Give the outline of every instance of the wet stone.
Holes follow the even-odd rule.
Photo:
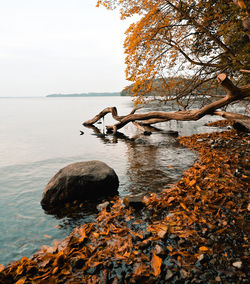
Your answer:
[[[48,183],[43,192],[41,203],[42,207],[46,210],[56,210],[67,205],[67,203],[77,200],[79,202],[87,200],[96,200],[101,197],[112,196],[118,194],[119,181],[115,171],[102,161],[92,161],[78,162],[69,165],[60,170]]]
[[[126,207],[133,207],[135,209],[142,209],[145,205],[143,201],[143,196],[137,196],[132,195],[124,197],[123,202]]]
[[[108,207],[110,204],[108,201],[103,203],[102,203],[98,205],[96,206],[98,207],[96,207],[98,211],[102,211],[103,209]]]

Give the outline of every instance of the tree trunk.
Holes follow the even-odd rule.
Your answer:
[[[197,120],[208,114],[215,114],[220,115],[226,118],[225,112],[216,112],[217,109],[225,106],[235,101],[243,99],[250,96],[250,85],[247,85],[240,88],[234,85],[230,79],[224,74],[219,74],[217,78],[222,87],[226,90],[227,93],[225,97],[220,99],[197,110],[193,110],[172,112],[153,112],[134,114],[138,108],[133,109],[129,115],[123,116],[118,116],[117,111],[115,107],[110,107],[106,108],[94,117],[94,118],[84,122],[83,125],[92,125],[107,114],[107,113],[111,113],[114,119],[118,121],[118,122],[110,126],[106,126],[107,131],[116,133],[118,129],[123,127],[130,122],[134,122],[137,121],[136,126],[141,125],[139,126],[147,125],[172,120],[188,121]],[[246,116],[243,118],[248,121],[250,117]]]

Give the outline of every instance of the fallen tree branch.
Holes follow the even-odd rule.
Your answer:
[[[87,121],[82,124],[89,125],[93,124],[103,117],[108,113],[111,113],[114,119],[118,121],[116,124],[110,126],[106,126],[107,131],[115,133],[119,129],[123,127],[130,122],[139,121],[140,128],[143,128],[143,125],[150,125],[150,124],[162,122],[170,120],[189,121],[194,121],[199,119],[208,114],[215,114],[216,110],[229,104],[235,101],[243,99],[250,96],[250,85],[239,87],[235,86],[231,80],[224,74],[219,74],[217,78],[222,87],[226,90],[227,93],[226,96],[201,108],[197,110],[192,110],[172,112],[152,112],[135,114],[135,112],[138,108],[133,109],[131,113],[127,115],[123,116],[118,116],[117,111],[115,107],[110,108],[106,108],[92,119]],[[136,125],[138,128],[138,123]]]
[[[232,126],[237,130],[246,132],[250,132],[250,117],[245,115],[229,112],[221,111],[217,111],[213,114],[221,116],[226,119],[232,121]]]
[[[83,125],[88,126],[88,125],[92,125],[105,116],[106,114],[111,113],[113,118],[118,121],[121,121],[127,115],[123,116],[118,116],[117,110],[116,107],[107,107],[98,114],[93,118],[83,123]],[[131,111],[129,115],[132,114],[133,114],[139,109],[143,107],[136,107]]]
[[[214,111],[214,114],[220,116],[229,120],[244,119],[242,120],[250,119],[250,117],[245,115],[240,114],[231,112],[220,111],[216,111],[215,113]]]

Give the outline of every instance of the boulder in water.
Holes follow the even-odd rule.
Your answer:
[[[42,207],[46,210],[51,209],[56,209],[54,208],[63,206],[67,203],[75,200],[79,201],[92,200],[107,196],[113,196],[118,194],[119,181],[115,171],[106,164],[100,161],[87,161],[85,162],[79,162],[68,165],[59,171],[48,183],[44,190],[41,202]]]

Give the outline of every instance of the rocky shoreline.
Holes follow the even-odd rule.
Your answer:
[[[44,247],[30,259],[24,257],[19,261],[14,261],[6,267],[0,266],[0,283],[149,283],[247,283],[249,278],[247,267],[247,261],[249,253],[249,230],[247,224],[250,209],[248,192],[249,184],[249,153],[250,135],[246,133],[240,133],[232,130],[228,131],[179,138],[181,144],[199,152],[199,158],[189,170],[185,171],[181,180],[167,188],[160,194],[151,194],[143,198],[143,207],[136,210],[126,205],[119,198],[108,203],[104,206],[94,222],[78,227],[63,241],[51,247]]]

